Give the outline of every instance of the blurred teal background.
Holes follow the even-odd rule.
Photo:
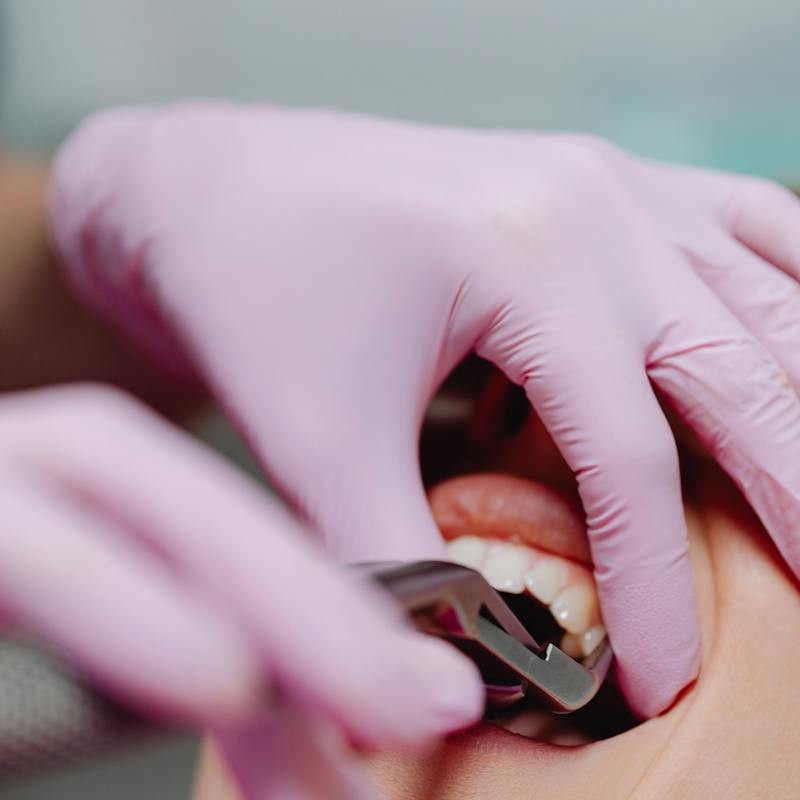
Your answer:
[[[396,3],[355,0],[329,2],[258,0],[6,0],[0,136],[18,148],[50,149],[89,110],[114,103],[158,101],[189,95],[208,95],[299,104],[328,105],[409,118],[467,125],[574,129],[597,132],[627,148],[649,156],[761,174],[800,183],[800,3],[796,0],[762,0],[757,3],[705,0],[650,3],[631,0],[575,0],[565,3],[525,0],[408,0]]]
[[[633,0],[574,0],[560,3],[529,0],[409,0],[393,3],[376,0],[286,0],[0,0],[0,145],[19,150],[50,152],[82,117],[96,108],[121,103],[158,102],[186,96],[214,96],[302,105],[324,105],[427,121],[464,125],[592,131],[645,156],[765,175],[800,186],[800,0],[761,0],[757,3],[705,0],[650,3]],[[185,798],[190,787],[196,744],[184,736],[86,767],[0,785],[0,796],[6,800]]]

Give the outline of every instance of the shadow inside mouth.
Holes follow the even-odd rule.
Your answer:
[[[526,700],[509,708],[497,709],[488,716],[489,720],[520,735],[567,746],[583,744],[610,738],[636,726],[640,723],[629,711],[610,673],[595,697],[584,707],[569,714],[556,714],[551,711],[537,707]],[[558,647],[563,630],[554,619],[548,608],[527,595],[501,592],[505,602],[539,645],[553,644]]]
[[[612,738],[637,726],[640,722],[629,713],[619,692],[612,681],[607,681],[590,703],[583,708],[568,715],[561,715],[523,703],[511,708],[499,711],[487,717],[488,721],[523,737],[562,746],[577,746]]]

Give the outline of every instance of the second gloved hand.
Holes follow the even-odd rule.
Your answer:
[[[327,112],[208,104],[112,111],[89,120],[61,150],[55,170],[52,211],[57,241],[80,293],[165,363],[200,374],[231,413],[279,487],[322,533],[330,550],[346,560],[440,555],[441,543],[425,502],[417,465],[417,433],[427,402],[446,373],[473,347],[522,386],[578,478],[602,603],[626,697],[642,716],[661,711],[696,673],[699,647],[675,445],[652,388],[654,383],[740,485],[791,567],[800,574],[800,466],[800,408],[794,388],[800,380],[800,292],[800,210],[788,193],[764,182],[641,162],[594,138],[423,127]]]
[[[0,397],[0,607],[4,620],[44,638],[122,700],[168,719],[215,726],[248,798],[358,798],[374,796],[335,730],[364,746],[412,748],[472,722],[482,711],[483,687],[474,667],[446,644],[411,630],[382,595],[347,573],[327,564],[297,524],[261,489],[232,466],[121,393],[106,388],[75,386]],[[273,737],[260,736],[258,750],[242,735],[255,728]]]

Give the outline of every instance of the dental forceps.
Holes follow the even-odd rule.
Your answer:
[[[607,675],[612,656],[606,641],[581,662],[568,656],[548,639],[548,623],[553,637],[561,634],[549,611],[531,598],[497,592],[474,570],[449,562],[423,561],[410,563],[382,562],[357,567],[386,589],[421,631],[446,639],[472,659],[484,675],[489,710],[501,709],[522,700],[534,700],[556,712],[567,713],[580,709],[595,696]],[[146,722],[128,712],[84,682],[74,668],[25,636],[1,635],[0,640],[0,776],[57,763],[100,750],[149,730]]]
[[[516,612],[508,604],[516,596],[499,593],[476,571],[464,566],[444,561],[421,561],[412,563],[386,562],[359,565],[376,583],[391,594],[422,632],[438,636],[450,642],[472,659],[480,670],[486,684],[488,705],[499,709],[525,699],[531,699],[557,713],[570,713],[583,707],[595,696],[606,678],[612,659],[612,653],[606,638],[592,653],[580,661],[568,656],[551,641],[536,640],[525,623],[524,607],[518,603]],[[536,600],[525,597],[526,606],[535,607]]]

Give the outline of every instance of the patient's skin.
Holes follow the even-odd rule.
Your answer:
[[[374,756],[369,764],[387,797],[405,800],[493,798],[619,798],[794,798],[800,795],[800,774],[795,760],[800,747],[800,694],[797,690],[797,665],[800,654],[800,595],[756,521],[738,495],[712,467],[702,466],[691,481],[693,498],[687,512],[703,630],[704,652],[701,676],[666,714],[607,741],[571,748],[531,741],[486,724],[450,740],[429,757]],[[206,757],[198,784],[197,800],[232,800],[236,797],[219,762],[211,752]],[[537,519],[528,519],[530,540],[538,542]]]
[[[199,389],[161,374],[130,348],[109,326],[98,320],[74,299],[64,283],[48,239],[45,208],[48,168],[45,162],[11,156],[0,151],[0,393],[73,380],[99,380],[123,387],[172,418],[181,419],[198,407],[203,397]]]

